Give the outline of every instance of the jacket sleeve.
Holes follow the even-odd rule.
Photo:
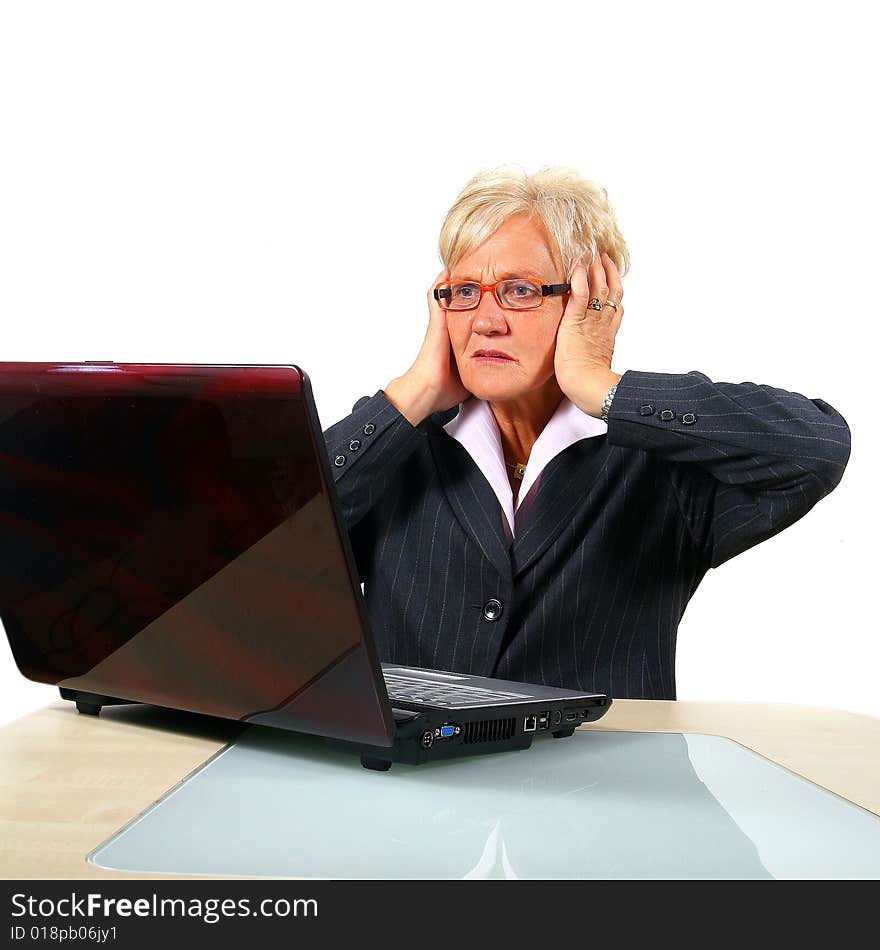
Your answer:
[[[795,523],[840,482],[850,454],[850,430],[844,418],[829,403],[763,384],[714,382],[698,370],[682,374],[628,371],[621,377],[608,414],[607,443],[643,450],[665,458],[675,494],[693,540],[710,567],[715,567]]]
[[[349,532],[355,527],[385,492],[390,481],[401,464],[425,442],[426,434],[412,424],[387,398],[381,389],[371,396],[360,397],[354,405],[352,413],[327,429],[323,433],[342,514]]]

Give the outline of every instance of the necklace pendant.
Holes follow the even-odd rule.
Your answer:
[[[523,480],[526,468],[526,463],[516,463],[514,470],[514,477],[519,480]]]

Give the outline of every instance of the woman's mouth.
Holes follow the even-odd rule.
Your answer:
[[[482,362],[493,362],[497,363],[508,362],[514,362],[513,358],[504,352],[495,350],[484,350],[482,349],[475,352],[472,356],[473,359]]]

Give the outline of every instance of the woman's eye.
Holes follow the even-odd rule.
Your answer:
[[[524,297],[535,296],[538,292],[537,288],[531,284],[515,284],[507,291],[515,296]]]

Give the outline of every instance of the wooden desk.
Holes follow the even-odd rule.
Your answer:
[[[0,877],[7,879],[169,879],[170,875],[137,875],[107,871],[87,865],[85,856],[247,728],[235,722],[141,705],[104,707],[99,718],[77,714],[73,704],[59,700],[0,729]],[[727,737],[864,808],[880,816],[880,720],[847,712],[791,705],[617,700],[607,715],[590,729],[656,732],[703,733]],[[351,766],[361,768],[355,754]]]

